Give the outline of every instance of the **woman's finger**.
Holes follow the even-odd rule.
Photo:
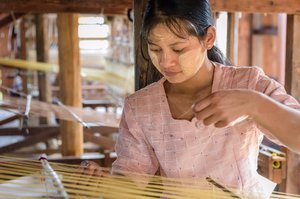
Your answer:
[[[195,112],[195,117],[199,120],[204,120],[209,117],[213,115],[214,113],[213,108],[212,110],[211,106],[209,106],[205,108],[198,112]]]
[[[211,104],[210,96],[207,97],[194,103],[194,105],[192,107],[194,112],[199,112],[206,108],[207,107]]]

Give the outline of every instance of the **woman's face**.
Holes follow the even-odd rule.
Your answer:
[[[187,35],[183,38],[180,38],[170,31],[167,26],[160,24],[152,29],[149,34],[148,41],[148,53],[153,64],[162,75],[171,83],[180,83],[185,81],[189,79],[195,75],[202,66],[207,56],[207,52],[203,45],[196,36],[191,36]]]

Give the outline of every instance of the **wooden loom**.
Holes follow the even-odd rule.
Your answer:
[[[20,118],[20,125],[19,129],[15,128],[4,128],[0,129],[0,135],[21,135],[25,136],[25,139],[19,142],[0,147],[0,154],[13,152],[13,151],[27,146],[31,146],[36,143],[45,141],[51,138],[58,137],[59,135],[59,127],[56,126],[28,127],[27,124],[27,119],[32,116],[35,117],[44,117],[53,116],[54,118],[82,123],[84,127],[84,140],[91,142],[99,146],[101,146],[99,150],[105,152],[111,151],[114,149],[115,141],[110,137],[111,133],[117,132],[120,118],[119,114],[108,112],[99,112],[94,110],[77,108],[64,105],[62,103],[52,104],[32,99],[31,97],[22,93],[18,93],[21,97],[15,97],[4,95],[4,98],[0,100],[0,109],[13,113],[13,116],[0,121],[1,125]],[[105,154],[105,165],[109,166],[111,161],[108,154]],[[38,152],[38,154],[43,153],[52,153],[46,150],[42,152]],[[7,90],[2,85],[1,89]]]
[[[103,175],[99,177],[92,176],[92,177],[82,175],[79,170],[79,166],[75,165],[55,163],[50,163],[44,158],[40,158],[40,161],[14,157],[0,156],[0,198],[92,198],[120,198],[124,199],[168,198],[181,199],[192,198],[245,198],[235,194],[235,190],[230,190],[226,188],[209,178],[196,180],[194,179],[176,179],[145,175],[133,173],[122,173],[126,175],[110,175],[110,168],[103,168]],[[271,198],[284,199],[300,198],[300,196],[286,193],[273,192]],[[259,194],[249,193],[246,198],[260,198]]]
[[[116,127],[118,127],[120,117],[119,119],[116,114],[108,113],[100,113],[96,111],[92,110],[81,110],[83,109],[64,105],[59,101],[57,101],[57,105],[44,102],[32,99],[30,95],[27,95],[22,93],[18,93],[21,97],[13,97],[6,95],[4,97],[0,102],[0,109],[8,111],[24,117],[29,117],[29,115],[35,116],[48,117],[51,113],[57,118],[65,120],[74,121],[81,123],[84,127],[89,127],[89,125]],[[10,89],[5,87],[1,86],[2,91],[4,89],[8,90]]]

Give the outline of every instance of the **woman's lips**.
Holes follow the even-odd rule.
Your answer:
[[[166,76],[171,77],[176,75],[180,73],[180,72],[164,71],[164,73]]]

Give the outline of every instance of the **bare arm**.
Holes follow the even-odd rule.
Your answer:
[[[300,111],[296,110],[284,105],[261,93],[257,93],[256,100],[256,108],[250,109],[250,116],[260,125],[271,132],[279,141],[288,147],[295,152],[300,153]]]

